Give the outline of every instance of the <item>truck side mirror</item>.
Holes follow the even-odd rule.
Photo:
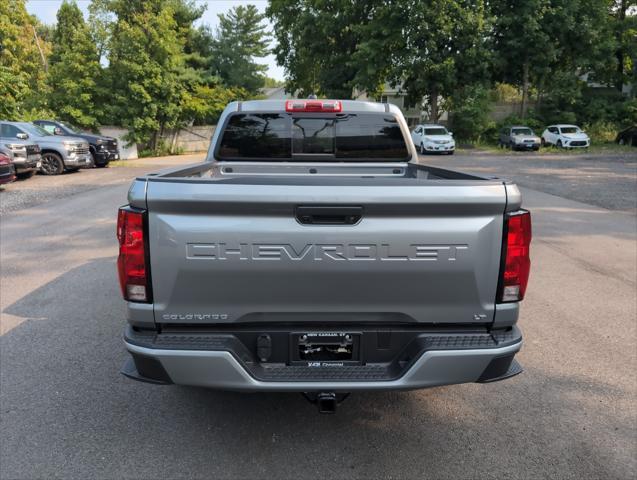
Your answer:
[[[453,136],[453,132],[448,132],[450,136]]]
[[[21,133],[16,134],[16,138],[23,140],[25,140],[29,138],[28,134],[24,133],[21,132]]]

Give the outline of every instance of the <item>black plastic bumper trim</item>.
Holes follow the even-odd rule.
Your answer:
[[[168,385],[173,383],[159,360],[141,355],[132,354],[125,362],[120,371],[120,373],[129,378],[140,382],[163,385]]]
[[[521,366],[514,358],[515,354],[511,354],[506,356],[495,358],[491,361],[481,376],[477,381],[477,383],[490,383],[508,379],[523,372],[523,368]]]

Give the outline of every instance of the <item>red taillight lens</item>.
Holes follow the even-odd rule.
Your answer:
[[[514,302],[523,300],[528,282],[530,270],[530,245],[532,234],[530,211],[522,210],[513,213],[507,214],[505,228],[506,237],[504,257],[504,262],[500,285],[499,302]]]
[[[151,302],[150,293],[149,274],[146,259],[146,252],[144,230],[144,213],[130,209],[130,207],[121,207],[118,213],[117,234],[119,245],[118,270],[120,283],[123,295],[126,300],[137,302]]]
[[[342,108],[341,102],[337,100],[288,100],[286,103],[286,112],[341,112]]]

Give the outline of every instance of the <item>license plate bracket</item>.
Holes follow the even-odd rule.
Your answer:
[[[291,334],[290,343],[290,365],[303,365],[313,367],[328,367],[350,365],[360,365],[362,361],[360,353],[361,336],[360,332],[313,331],[315,332],[296,332]]]

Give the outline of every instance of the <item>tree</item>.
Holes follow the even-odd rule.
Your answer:
[[[45,96],[47,89],[45,81],[46,75],[47,58],[50,51],[50,44],[45,40],[38,37],[38,31],[41,25],[27,13],[24,0],[5,0],[0,3],[0,118],[17,120],[28,119],[46,110]]]
[[[577,77],[589,72],[597,60],[609,57],[611,36],[607,34],[606,26],[608,21],[607,3],[596,0],[529,0],[522,2],[511,0],[492,0],[490,4],[495,20],[493,39],[493,47],[496,59],[495,79],[519,86],[522,91],[521,115],[526,115],[530,87],[535,84],[541,101],[543,92],[560,88],[556,80],[564,81],[569,75],[568,83],[578,85]]]
[[[611,34],[614,40],[614,45],[615,49],[613,53],[614,63],[611,67],[611,72],[608,76],[610,81],[620,93],[625,85],[632,80],[634,84],[637,78],[637,0],[613,0],[610,2],[609,15],[609,19]]]
[[[50,108],[55,112],[57,117],[83,127],[95,129],[98,123],[100,102],[96,101],[97,91],[96,80],[101,73],[97,48],[90,34],[82,13],[75,3],[65,0],[60,7],[57,14],[57,23],[53,37],[53,47],[49,62],[50,66],[48,82],[50,87],[49,98]]]
[[[378,92],[380,86],[386,81],[395,86],[399,86],[405,91],[412,102],[419,101],[425,96],[428,100],[430,121],[437,122],[440,114],[439,99],[451,96],[458,88],[469,84],[482,83],[488,77],[490,62],[489,53],[485,41],[490,28],[484,1],[452,0],[400,0],[391,2],[380,2],[372,9],[369,21],[356,29],[362,37],[350,64],[357,66],[356,85],[370,92]]]
[[[125,0],[110,0],[107,7],[115,16],[108,52],[109,64],[108,72],[111,88],[111,102],[109,116],[130,129],[129,140],[141,143],[148,142],[153,150],[158,146],[159,137],[165,129],[177,126],[182,120],[183,103],[187,92],[187,86],[183,79],[186,69],[184,47],[193,20],[202,14],[202,10],[194,8],[193,2],[181,0],[140,0],[133,2]]]
[[[112,31],[112,27],[114,23],[113,13],[109,9],[109,4],[110,0],[92,0],[88,7],[89,14],[88,21],[88,25],[93,41],[96,46],[98,58],[100,62],[107,57],[108,50],[108,46]]]
[[[263,21],[266,15],[260,14],[254,5],[234,7],[228,14],[219,14],[219,26],[210,48],[212,55],[212,62],[214,70],[226,86],[243,88],[254,95],[264,84],[266,66],[255,62],[255,58],[265,57],[268,53],[268,38]]]
[[[306,96],[312,93],[331,98],[351,98],[353,94],[354,79],[359,72],[360,65],[352,65],[351,60],[361,40],[359,26],[365,23],[374,5],[382,2],[378,0],[368,1],[334,0],[271,0],[266,13],[273,23],[273,28],[277,42],[274,52],[278,63],[286,69],[286,89]],[[371,66],[371,61],[366,66]]]

